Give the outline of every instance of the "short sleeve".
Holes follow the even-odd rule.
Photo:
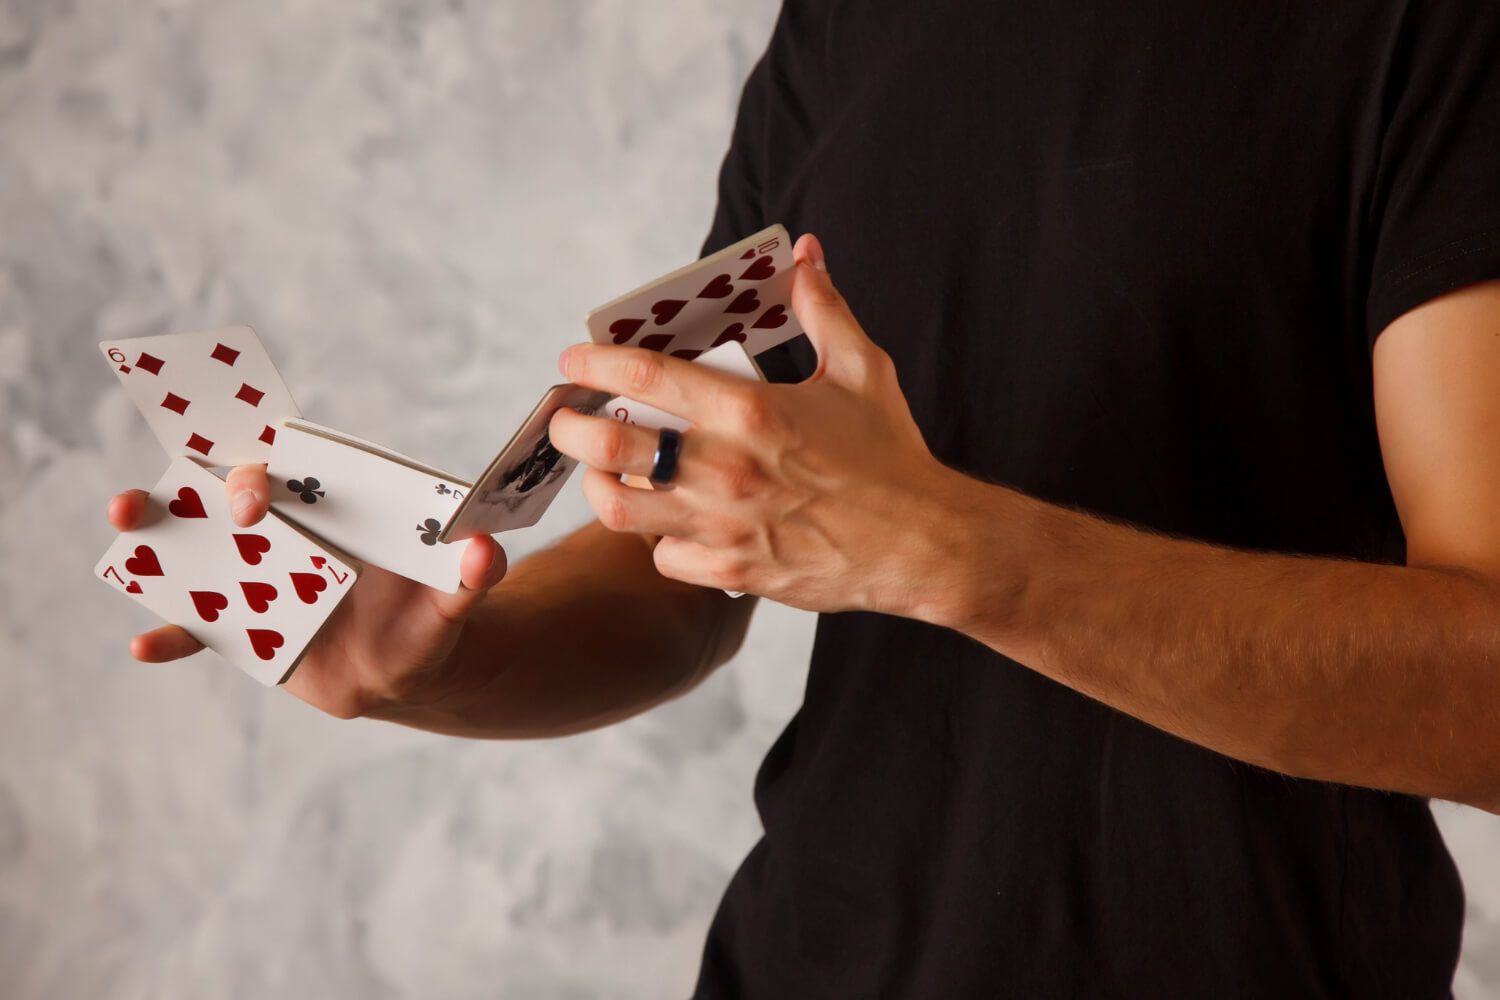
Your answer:
[[[718,181],[717,204],[711,227],[700,253],[707,256],[781,219],[768,219],[765,162],[769,116],[776,110],[772,103],[777,92],[773,79],[779,48],[784,45],[789,22],[784,8],[765,52],[757,62],[744,85],[730,144],[722,163]],[[816,368],[816,355],[804,334],[757,354],[756,361],[765,377],[772,382],[797,382],[807,377]]]
[[[707,255],[765,227],[764,192],[761,165],[768,108],[767,79],[770,49],[756,63],[743,88],[729,147],[722,162],[718,179],[717,203],[711,227],[702,247],[701,255]]]
[[[1389,109],[1375,174],[1372,227],[1375,237],[1366,312],[1366,331],[1370,347],[1390,322],[1423,302],[1461,286],[1500,277],[1500,2],[1444,3],[1411,0],[1392,49],[1384,102]]]

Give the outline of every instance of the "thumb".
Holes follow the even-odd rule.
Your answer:
[[[460,561],[460,586],[455,593],[440,593],[438,600],[446,617],[460,619],[466,616],[505,575],[508,568],[506,554],[498,542],[490,535],[480,535],[468,540]]]
[[[237,526],[246,527],[256,524],[266,515],[269,505],[270,492],[266,464],[239,465],[231,470],[226,479],[226,488],[232,519]]]
[[[864,380],[879,349],[867,336],[829,277],[821,244],[813,234],[807,233],[798,240],[793,250],[793,259],[796,264],[791,297],[792,310],[815,349],[818,359],[817,368],[808,381],[827,376],[837,382],[860,382]]]

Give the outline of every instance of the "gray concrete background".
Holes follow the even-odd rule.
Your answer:
[[[558,742],[513,744],[454,741],[376,723],[337,723],[207,657],[164,667],[133,664],[123,644],[150,617],[86,579],[109,538],[102,503],[117,488],[152,484],[165,459],[97,356],[97,340],[243,322],[260,330],[306,415],[456,471],[477,470],[554,374],[556,352],[583,336],[582,310],[692,257],[706,228],[738,90],[774,19],[774,0],[471,2],[0,0],[0,772],[0,994],[14,998],[653,998],[687,994],[708,919],[726,880],[759,831],[748,792],[758,758],[799,702],[812,616],[764,605],[739,658],[691,697],[612,730]],[[1498,823],[1468,809],[1441,812],[1468,881],[1472,909],[1460,995],[1480,998],[1500,987]],[[573,488],[540,527],[505,538],[513,560],[588,518]]]

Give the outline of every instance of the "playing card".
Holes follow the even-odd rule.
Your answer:
[[[685,432],[690,426],[690,421],[652,406],[634,401],[622,396],[617,396],[604,405],[600,412],[617,420],[654,429],[667,428]],[[742,343],[733,341],[701,353],[694,363],[745,378],[764,381],[764,377]]]
[[[224,466],[266,462],[280,420],[300,413],[254,330],[242,326],[205,331],[101,342],[100,347],[125,390],[171,457],[187,457],[207,466]]]
[[[265,685],[281,683],[292,673],[310,641],[353,584],[357,572],[343,556],[318,543],[273,514],[252,528],[235,527],[229,516],[223,481],[187,458],[176,458],[153,489],[140,527],[119,535],[95,568],[96,576],[179,627]]]
[[[790,240],[784,228],[778,224],[654,281],[588,313],[586,323],[591,339],[597,343],[639,346],[689,360],[710,349],[729,342],[741,342],[752,356],[803,333],[790,307],[793,266]]]
[[[452,592],[460,586],[459,563],[465,546],[440,543],[440,530],[469,490],[469,483],[361,439],[300,419],[291,419],[280,427],[268,466],[272,509],[309,531],[348,552],[355,559],[374,565],[443,591]]]
[[[550,387],[500,453],[493,459],[438,536],[444,541],[457,541],[480,534],[491,534],[530,526],[536,523],[553,501],[577,463],[553,447],[547,433],[551,417],[559,408],[570,407],[589,413],[597,411],[608,394],[566,383]]]

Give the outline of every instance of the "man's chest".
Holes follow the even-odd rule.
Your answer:
[[[766,215],[825,237],[832,272],[873,338],[891,351],[919,424],[940,457],[1053,496],[1129,512],[1195,502],[1198,476],[1239,491],[1278,474],[1277,463],[1316,464],[1371,428],[1328,427],[1329,412],[1364,421],[1368,375],[1361,332],[1369,187],[1379,148],[1382,5],[1369,3],[1366,18],[1307,4],[1247,7],[1173,2],[1156,4],[948,5],[837,4],[799,57],[789,58],[783,98],[769,109],[763,147]],[[1206,466],[1225,461],[1246,469],[1247,485]]]

